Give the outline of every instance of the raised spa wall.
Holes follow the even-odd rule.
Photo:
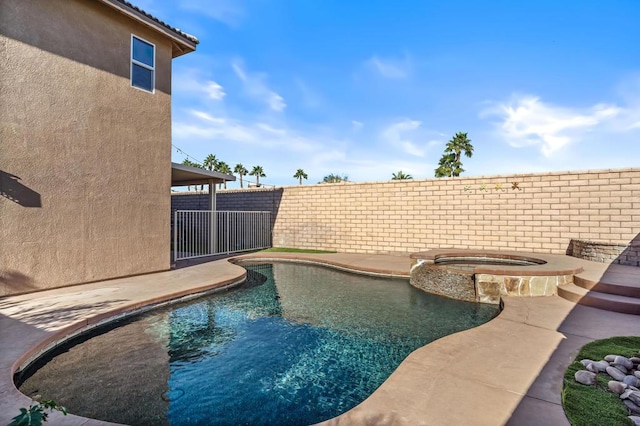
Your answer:
[[[593,241],[576,239],[571,239],[567,253],[569,255],[582,259],[604,263],[617,264],[631,266],[640,266],[640,241],[633,241],[627,244],[597,241]]]
[[[456,269],[454,265],[438,265],[431,260],[415,259],[411,267],[410,280],[411,285],[430,293],[466,301],[493,304],[499,304],[502,296],[522,296],[527,297],[556,295],[558,285],[573,283],[573,275],[530,276],[522,275],[513,276],[488,274],[482,273],[476,274],[459,269]]]

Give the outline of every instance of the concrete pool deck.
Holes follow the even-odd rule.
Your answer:
[[[519,425],[568,424],[561,405],[562,375],[579,348],[590,341],[611,336],[640,334],[640,316],[611,312],[574,304],[557,296],[530,298],[505,297],[503,311],[493,320],[479,327],[441,338],[413,352],[377,391],[358,406],[325,424],[395,424],[417,425],[463,424],[486,425],[515,424]],[[171,271],[62,288],[15,296],[0,298],[0,424],[8,424],[21,407],[28,407],[31,401],[17,390],[13,383],[13,371],[66,336],[128,312],[188,295],[234,284],[244,279],[244,269],[224,259]],[[411,260],[408,256],[348,254],[254,253],[239,258],[283,259],[324,263],[343,268],[389,275],[408,276]],[[64,417],[54,412],[48,425],[105,425],[109,423],[71,415]],[[593,277],[604,276],[609,265],[588,262],[588,271]],[[636,280],[640,283],[640,267]]]

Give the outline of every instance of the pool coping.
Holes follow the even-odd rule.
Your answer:
[[[570,359],[567,355],[591,340],[627,333],[633,336],[640,327],[640,316],[613,313],[577,305],[555,296],[532,298],[505,298],[503,311],[494,319],[478,327],[441,338],[413,352],[372,395],[356,407],[323,424],[427,424],[458,423],[474,418],[474,424],[538,423],[568,424],[560,403],[561,376]],[[410,265],[409,256],[362,255],[341,253],[327,254],[273,253],[249,254],[177,270],[58,289],[24,295],[0,298],[0,347],[9,349],[0,352],[0,422],[7,421],[19,412],[18,408],[28,406],[30,399],[19,392],[13,384],[13,372],[26,360],[53,342],[61,343],[70,333],[126,314],[134,309],[148,308],[155,304],[232,284],[243,278],[243,269],[229,262],[235,259],[298,261],[325,265],[357,272],[407,277]],[[72,320],[58,330],[48,331],[6,314],[7,306],[29,307],[49,294],[68,295],[105,286],[119,287],[124,293],[137,294],[138,299]],[[73,425],[107,425],[112,423],[70,415],[66,417],[53,413],[50,424]],[[469,370],[449,368],[451,363],[483,367]],[[165,283],[163,288],[150,289],[143,287],[158,281]],[[467,391],[463,403],[448,397],[459,396],[463,389]],[[68,308],[81,305],[83,299],[68,300]],[[183,288],[178,291],[174,289],[175,280],[182,280]]]
[[[428,262],[437,264],[437,260],[441,258],[452,257],[483,257],[499,259],[539,261],[545,262],[541,264],[523,265],[484,265],[476,266],[473,271],[474,274],[509,275],[543,276],[560,275],[573,275],[578,274],[584,271],[584,264],[582,260],[568,256],[536,253],[489,250],[457,249],[433,249],[428,251],[412,253],[409,258],[416,260],[424,260]]]

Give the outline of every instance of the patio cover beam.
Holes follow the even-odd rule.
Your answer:
[[[172,162],[172,177],[171,186],[179,186],[206,185],[212,183],[216,184],[223,183],[226,181],[234,181],[236,180],[235,176],[184,165]]]

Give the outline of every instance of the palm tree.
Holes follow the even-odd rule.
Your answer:
[[[413,178],[410,174],[406,174],[400,170],[396,173],[392,173],[392,180],[404,180],[413,179]]]
[[[210,171],[217,170],[217,166],[219,162],[214,154],[209,154],[205,159],[203,163],[204,168]]]
[[[218,164],[217,171],[224,174],[231,174],[232,172],[229,166],[226,162],[220,161]],[[227,182],[225,179],[224,184],[224,189],[227,189]]]
[[[182,163],[184,165],[190,166],[193,167],[199,167],[199,164],[194,162],[193,162],[187,158],[185,158]]]
[[[237,163],[233,171],[234,173],[238,174],[240,181],[240,185],[242,189],[243,187],[243,176],[247,175],[248,171],[241,163]]]
[[[256,186],[260,187],[259,178],[260,177],[266,177],[266,175],[265,175],[262,167],[260,166],[254,166],[252,170],[252,171],[248,174],[256,177]]]
[[[453,176],[453,164],[455,160],[455,154],[444,154],[439,161],[439,166],[435,170],[435,177],[449,177]]]
[[[471,144],[471,140],[467,138],[467,133],[457,132],[453,139],[447,143],[445,151],[446,152],[455,154],[455,160],[456,164],[460,163],[461,154],[463,151],[466,157],[471,158],[473,153],[473,147]]]
[[[320,183],[335,183],[344,182],[348,181],[348,176],[346,175],[341,176],[341,175],[331,173],[323,178],[323,181],[319,182]]]
[[[299,179],[299,184],[302,185],[302,179],[304,178],[305,180],[308,179],[308,175],[305,173],[303,169],[298,169],[294,175],[292,176],[295,178]]]
[[[182,163],[184,165],[190,166],[191,167],[202,168],[202,165],[198,163],[194,162],[192,162],[189,158],[185,158]],[[190,191],[190,185],[187,186],[188,189],[186,190]],[[194,185],[195,189],[196,191],[197,189],[197,185]]]
[[[468,139],[467,133],[457,132],[453,138],[447,143],[443,156],[440,161],[438,169],[436,169],[436,177],[445,177],[443,176],[457,177],[464,171],[460,160],[462,153],[469,158],[472,157],[473,151],[473,147],[470,139]]]

